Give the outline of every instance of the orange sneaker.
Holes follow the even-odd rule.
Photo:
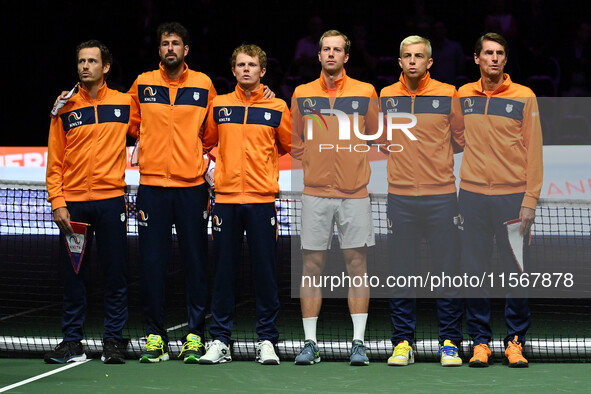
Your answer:
[[[487,344],[482,343],[473,347],[473,356],[469,362],[469,367],[488,367],[488,359],[492,353],[490,349]]]
[[[518,340],[518,336],[515,336],[513,340],[508,343],[508,346],[505,351],[505,355],[508,360],[508,366],[510,367],[519,368],[528,367],[528,361],[523,357],[522,352],[522,344]]]

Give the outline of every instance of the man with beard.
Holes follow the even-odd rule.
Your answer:
[[[160,24],[157,31],[161,61],[159,69],[139,75],[129,92],[139,105],[141,117],[139,145],[140,184],[137,197],[138,222],[141,264],[141,278],[147,339],[146,348],[140,359],[143,364],[169,359],[167,333],[164,326],[166,265],[171,252],[171,228],[174,223],[177,232],[186,280],[188,323],[186,339],[180,357],[187,363],[197,363],[204,350],[202,339],[205,321],[205,308],[207,300],[207,243],[208,187],[203,177],[206,167],[203,158],[202,142],[200,132],[210,104],[216,92],[209,77],[202,73],[190,70],[184,60],[189,51],[189,34],[185,27],[175,22]]]

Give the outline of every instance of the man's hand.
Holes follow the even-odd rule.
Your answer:
[[[520,211],[519,218],[521,219],[521,223],[520,232],[524,237],[528,235],[533,224],[535,217],[535,210],[527,207],[522,206]]]
[[[276,95],[275,94],[268,86],[264,85],[263,86],[263,97],[266,99],[271,99],[275,98]]]
[[[70,224],[70,215],[68,209],[65,207],[54,209],[53,214],[54,221],[63,233],[67,235],[73,235],[73,230]]]
[[[62,91],[61,93],[56,99],[54,103],[54,108],[57,105],[60,99],[66,99],[66,95],[70,92],[68,91]]]

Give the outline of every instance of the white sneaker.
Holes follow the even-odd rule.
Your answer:
[[[199,362],[201,364],[214,364],[230,362],[232,361],[231,354],[229,349],[227,345],[222,342],[218,340],[214,340],[207,348],[206,354],[200,357]]]
[[[255,361],[256,361],[264,365],[279,365],[280,363],[279,358],[275,352],[273,344],[269,340],[264,340],[264,341],[257,343],[256,350],[256,356]]]

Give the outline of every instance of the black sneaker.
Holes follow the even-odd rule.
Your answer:
[[[63,341],[59,344],[58,344],[54,350],[46,354],[45,353],[44,362],[52,364],[59,363],[57,364],[72,362],[83,361],[87,358],[84,352],[83,347],[80,341]]]
[[[125,364],[125,357],[124,355],[126,347],[124,344],[124,342],[115,338],[106,338],[103,342],[103,352],[101,358],[104,364]]]

